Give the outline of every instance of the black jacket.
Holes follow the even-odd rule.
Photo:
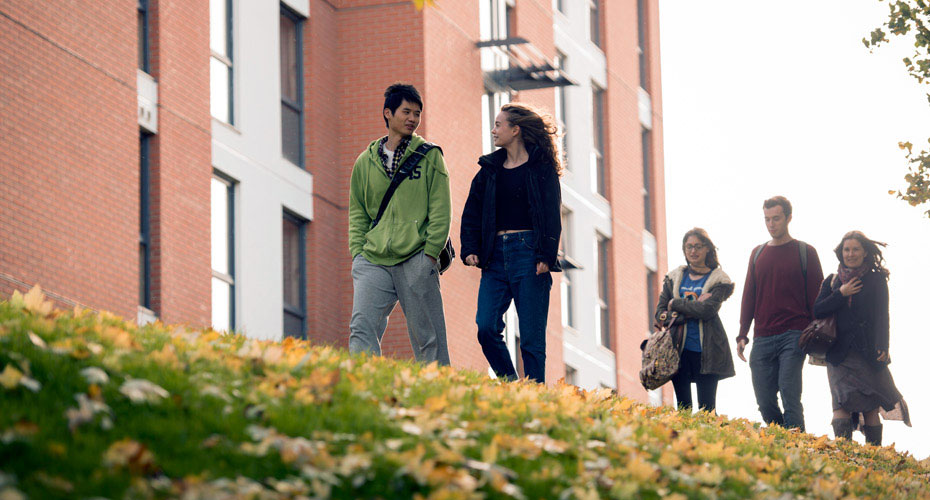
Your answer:
[[[833,275],[826,277],[814,305],[814,317],[824,318],[834,314],[836,321],[837,339],[826,355],[826,361],[836,366],[843,362],[851,349],[857,350],[867,362],[877,367],[883,366],[876,359],[878,350],[887,351],[889,339],[889,293],[885,276],[881,272],[872,271],[867,273],[861,278],[862,288],[858,293],[845,298],[839,290],[841,284],[838,279],[833,285]]]
[[[463,260],[469,255],[475,254],[479,260],[478,267],[485,268],[492,254],[496,230],[496,196],[497,174],[502,168],[507,156],[506,150],[502,148],[479,158],[478,163],[481,168],[473,179],[463,212],[461,224],[461,256]],[[534,147],[529,153],[528,166],[530,171],[526,178],[530,213],[533,229],[537,233],[536,262],[545,262],[551,271],[561,271],[558,256],[559,240],[561,232],[561,193],[558,175],[550,162],[543,158],[540,148]]]

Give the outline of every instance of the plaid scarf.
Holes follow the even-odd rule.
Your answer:
[[[378,154],[381,160],[381,162],[389,178],[393,178],[393,176],[401,164],[401,160],[410,142],[410,137],[407,137],[401,140],[394,152],[394,156],[389,164],[387,155],[384,151],[384,147],[388,138],[387,135],[380,140],[378,150]]]

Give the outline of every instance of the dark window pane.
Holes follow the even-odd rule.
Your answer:
[[[605,348],[611,349],[610,329],[609,320],[609,310],[606,306],[602,306],[600,313],[600,323],[601,343]]]
[[[298,82],[299,78],[298,44],[297,41],[297,26],[294,20],[283,14],[280,17],[280,41],[281,63],[281,88],[282,98],[286,99],[296,104],[299,98]]]
[[[303,317],[295,314],[288,311],[284,311],[284,335],[287,336],[301,338],[305,338],[303,330]]]
[[[590,40],[596,45],[600,46],[601,41],[600,38],[600,24],[598,0],[592,0],[590,6]]]
[[[289,307],[299,310],[304,310],[300,300],[300,288],[302,279],[300,275],[301,253],[300,231],[299,226],[293,221],[285,218],[283,224],[283,264],[284,268],[283,283],[284,304]]]
[[[286,104],[282,104],[282,144],[283,154],[286,159],[297,165],[301,165],[301,147],[300,126],[301,114]]]
[[[138,62],[138,69],[145,71],[147,71],[146,56],[147,47],[146,38],[146,14],[141,5],[141,3],[139,9],[137,12],[137,34],[138,38],[137,42]]]
[[[148,267],[148,255],[147,246],[144,244],[140,244],[139,251],[139,268],[140,272],[139,289],[139,304],[144,307],[148,307],[147,293],[148,285],[147,275],[146,271]]]
[[[644,128],[641,132],[643,176],[644,219],[644,226],[647,231],[654,232],[654,225],[652,205],[652,179],[651,156],[651,136],[649,130]]]

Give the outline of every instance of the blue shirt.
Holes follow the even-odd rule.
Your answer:
[[[684,300],[691,301],[697,300],[701,294],[709,274],[703,276],[696,280],[692,280],[689,273],[686,269],[679,290],[679,294]],[[700,329],[699,320],[694,318],[688,318],[686,324],[686,333],[684,349],[689,351],[702,352],[700,336]]]

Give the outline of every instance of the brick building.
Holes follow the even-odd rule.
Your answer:
[[[415,84],[424,96],[424,116],[418,133],[442,146],[451,172],[454,207],[453,239],[458,247],[458,223],[478,156],[490,150],[489,124],[501,103],[519,100],[553,112],[563,129],[567,171],[563,179],[563,253],[575,269],[554,277],[548,332],[547,380],[565,379],[585,387],[606,386],[652,402],[670,401],[670,391],[647,395],[638,384],[639,343],[649,329],[648,309],[658,289],[666,260],[657,0],[440,0],[420,12],[410,3],[384,0],[284,0],[280,2],[143,0],[107,2],[24,2],[0,0],[0,295],[39,284],[56,300],[140,319],[230,328],[260,339],[296,335],[345,347],[352,294],[346,232],[349,172],[357,153],[385,131],[380,117],[383,88],[400,79]],[[487,370],[473,326],[479,271],[458,264],[442,277],[451,355],[454,365]],[[411,356],[401,311],[396,309],[384,340],[385,355]],[[507,341],[515,353],[519,336],[512,311],[508,313]],[[54,10],[69,11],[69,16],[47,16]]]

